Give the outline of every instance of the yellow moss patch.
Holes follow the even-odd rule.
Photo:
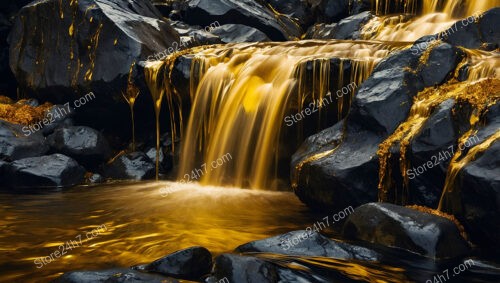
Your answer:
[[[52,104],[46,103],[37,107],[33,107],[22,103],[22,100],[12,104],[12,100],[7,100],[0,96],[0,119],[7,121],[7,122],[24,125],[34,124],[44,119],[47,111],[52,107]]]

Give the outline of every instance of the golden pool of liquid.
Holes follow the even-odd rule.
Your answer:
[[[49,192],[45,194],[28,194],[16,195],[0,193],[0,225],[2,229],[0,236],[0,282],[46,282],[67,271],[82,269],[90,270],[129,266],[146,263],[180,249],[198,245],[204,246],[214,253],[230,252],[238,246],[247,242],[305,228],[314,223],[306,207],[290,192],[264,192],[229,188],[203,187],[193,184],[184,184],[165,182],[120,184],[78,188],[63,192]],[[83,237],[82,244],[67,250],[65,255],[47,264],[36,264],[35,260],[61,250],[59,246],[69,241],[78,241],[79,236]],[[87,240],[86,233],[95,229],[100,233],[96,237],[90,236]]]

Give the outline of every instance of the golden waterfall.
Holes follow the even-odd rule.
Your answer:
[[[459,19],[470,17],[471,22],[475,21],[479,14],[489,9],[500,6],[499,0],[437,0],[423,0],[422,15],[414,17],[418,13],[417,0],[376,0],[374,8],[376,14],[381,16],[374,18],[364,26],[362,33],[364,39],[372,39],[388,41],[414,41],[426,35],[436,34],[444,31],[452,26]],[[400,7],[398,11],[408,15],[387,15],[390,12],[389,8],[394,6]]]
[[[343,72],[339,72],[336,78],[331,77],[331,59],[337,58],[352,65],[349,81],[359,85],[368,77],[376,64],[394,49],[409,47],[408,43],[426,35],[438,33],[452,26],[461,17],[476,15],[485,10],[496,6],[499,1],[447,1],[425,0],[422,7],[418,7],[417,1],[409,0],[388,1],[374,0],[373,7],[378,16],[363,27],[362,36],[366,39],[354,41],[332,40],[325,41],[313,40],[277,43],[245,43],[198,47],[173,54],[162,61],[150,62],[146,65],[146,79],[155,103],[156,115],[158,120],[162,98],[166,97],[170,112],[172,136],[183,134],[178,169],[178,179],[182,181],[199,181],[203,184],[259,188],[274,188],[280,154],[280,142],[286,129],[283,122],[287,114],[300,112],[311,102],[318,100],[320,113],[325,97],[334,90],[341,88],[346,79]],[[417,95],[408,120],[401,125],[392,136],[380,145],[380,182],[381,200],[390,189],[390,173],[388,169],[389,148],[399,142],[402,156],[401,167],[403,173],[409,165],[405,159],[407,148],[411,140],[419,131],[436,106],[450,98],[466,101],[481,111],[481,104],[487,99],[483,94],[490,83],[497,87],[498,73],[498,56],[493,53],[465,50],[469,56],[469,78],[467,82],[452,81],[437,89],[427,89]],[[185,54],[192,56],[189,100],[191,104],[189,117],[186,123],[182,121],[182,99],[170,82],[173,64],[178,57]],[[335,112],[340,119],[353,94],[353,90],[347,97],[337,98],[331,104],[336,106]],[[232,156],[230,163],[215,168],[211,167],[212,163],[228,153]],[[387,14],[392,11],[404,12],[412,15],[392,16]],[[300,136],[302,123],[298,122],[294,133]],[[201,169],[204,173],[193,178],[191,173]],[[403,176],[407,185],[408,176]]]
[[[301,42],[235,44],[205,49],[197,53],[191,66],[191,112],[183,140],[179,169],[179,178],[187,181],[191,177],[184,177],[203,164],[207,169],[200,180],[202,184],[223,185],[258,188],[272,188],[278,157],[278,147],[285,114],[291,110],[300,111],[305,103],[323,100],[333,86],[342,81],[343,71],[335,81],[330,81],[330,58],[339,58],[353,62],[350,81],[360,84],[371,72],[375,64],[387,55],[391,47],[377,42],[363,41],[358,42],[344,41],[303,41]],[[232,155],[232,162],[218,168],[211,168],[209,164],[228,153]],[[307,62],[312,62],[314,71],[312,81],[307,86],[304,77]],[[340,107],[338,112],[342,112],[343,103],[336,101],[332,103]],[[197,160],[192,156],[200,156],[202,160]]]

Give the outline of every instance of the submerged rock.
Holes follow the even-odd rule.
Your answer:
[[[81,184],[84,179],[85,169],[71,158],[61,154],[54,154],[49,156],[33,157],[17,160],[7,165],[4,170],[5,178],[7,186],[15,188],[29,188],[52,187],[69,187]]]
[[[88,127],[80,126],[71,126],[60,128],[55,130],[53,134],[46,138],[54,152],[58,152],[74,158],[80,163],[89,168],[96,166],[107,160],[111,154],[111,149],[105,137],[98,131]]]
[[[215,264],[213,272],[214,276],[217,281],[222,280],[225,278],[231,282],[261,283],[272,282],[279,282],[279,276],[277,268],[272,264],[260,259],[253,257],[249,257],[230,254],[223,254],[215,258]]]
[[[343,227],[343,236],[350,239],[357,239],[389,247],[402,249],[428,257],[436,259],[457,258],[466,255],[470,250],[468,243],[460,234],[460,232],[455,223],[443,217],[422,212],[416,210],[387,203],[369,203],[356,208],[354,212],[349,216]]]
[[[113,100],[122,101],[120,90],[125,89],[132,63],[145,59],[150,55],[164,50],[174,42],[179,42],[179,37],[177,33],[148,0],[123,1],[111,0],[62,1],[54,0],[37,0],[21,9],[9,36],[10,50],[10,66],[23,91],[34,92],[41,98],[57,102],[79,98],[77,94],[87,93],[91,90],[110,103],[117,103]]]
[[[186,279],[197,280],[210,273],[212,266],[212,255],[205,247],[192,247],[187,249],[181,250],[154,261],[143,268],[147,271],[159,273],[181,279]]]
[[[129,269],[110,269],[112,270],[92,271],[76,271],[68,272],[62,275],[53,281],[53,283],[92,283],[99,282],[105,283],[133,282],[164,283],[166,282],[171,283],[180,282],[174,279],[155,274],[149,274],[143,273]]]
[[[299,231],[294,231],[281,235],[265,239],[252,242],[240,246],[234,251],[241,253],[256,252],[303,256],[328,257],[332,258],[352,260],[352,259],[363,260],[377,260],[379,257],[378,253],[369,249],[362,247],[353,245],[336,240],[329,239],[314,231],[310,232],[303,230]]]
[[[141,152],[135,152],[127,154],[123,154],[117,157],[108,164],[104,166],[104,174],[103,174],[106,178],[126,180],[143,180],[152,179],[155,175],[155,165],[153,161],[145,154]]]

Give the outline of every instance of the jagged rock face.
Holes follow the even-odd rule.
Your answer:
[[[302,32],[300,27],[286,15],[276,15],[269,9],[256,1],[250,0],[190,0],[183,8],[183,20],[189,24],[204,26],[209,26],[216,21],[221,25],[228,24],[240,24],[255,28],[262,32],[273,41],[283,41],[300,37]]]
[[[429,58],[434,58],[433,54],[444,49],[448,50],[439,62],[429,61],[423,63],[419,61],[422,52],[413,52],[409,50],[400,51],[385,59],[376,67],[372,74],[359,88],[347,119],[334,126],[331,130],[321,133],[307,140],[299,151],[301,157],[297,156],[292,157],[292,174],[295,178],[294,189],[299,198],[314,209],[328,209],[341,210],[349,206],[357,206],[367,202],[376,201],[378,192],[377,188],[379,169],[377,152],[379,144],[406,119],[414,96],[425,87],[448,76],[456,67],[448,62],[457,62],[457,49],[441,42],[430,53]],[[432,79],[427,79],[425,83],[421,76],[422,69],[429,68],[433,65],[439,65],[433,73]],[[322,138],[326,133],[336,138]],[[320,144],[315,144],[318,139]],[[311,148],[316,146],[317,150]]]
[[[110,99],[114,96],[122,100],[120,90],[124,89],[133,62],[146,59],[150,55],[164,50],[180,38],[149,1],[143,0],[132,1],[98,0],[64,1],[50,0],[48,1],[35,1],[21,9],[9,36],[10,47],[10,66],[23,91],[34,92],[45,100],[57,101],[62,100],[67,101],[77,93],[85,93],[91,90],[99,96],[104,96]]]
[[[437,259],[452,258],[460,257],[466,255],[470,249],[466,240],[462,238],[459,230],[454,223],[446,218],[387,203],[369,203],[356,208],[352,214],[348,217],[343,229],[343,235],[346,237],[362,240],[385,246],[402,249],[428,257]]]
[[[81,184],[84,178],[85,169],[71,158],[61,154],[54,154],[49,156],[33,157],[17,160],[5,166],[4,171],[5,178],[2,178],[6,186],[14,188],[25,189],[45,187],[68,187]]]

